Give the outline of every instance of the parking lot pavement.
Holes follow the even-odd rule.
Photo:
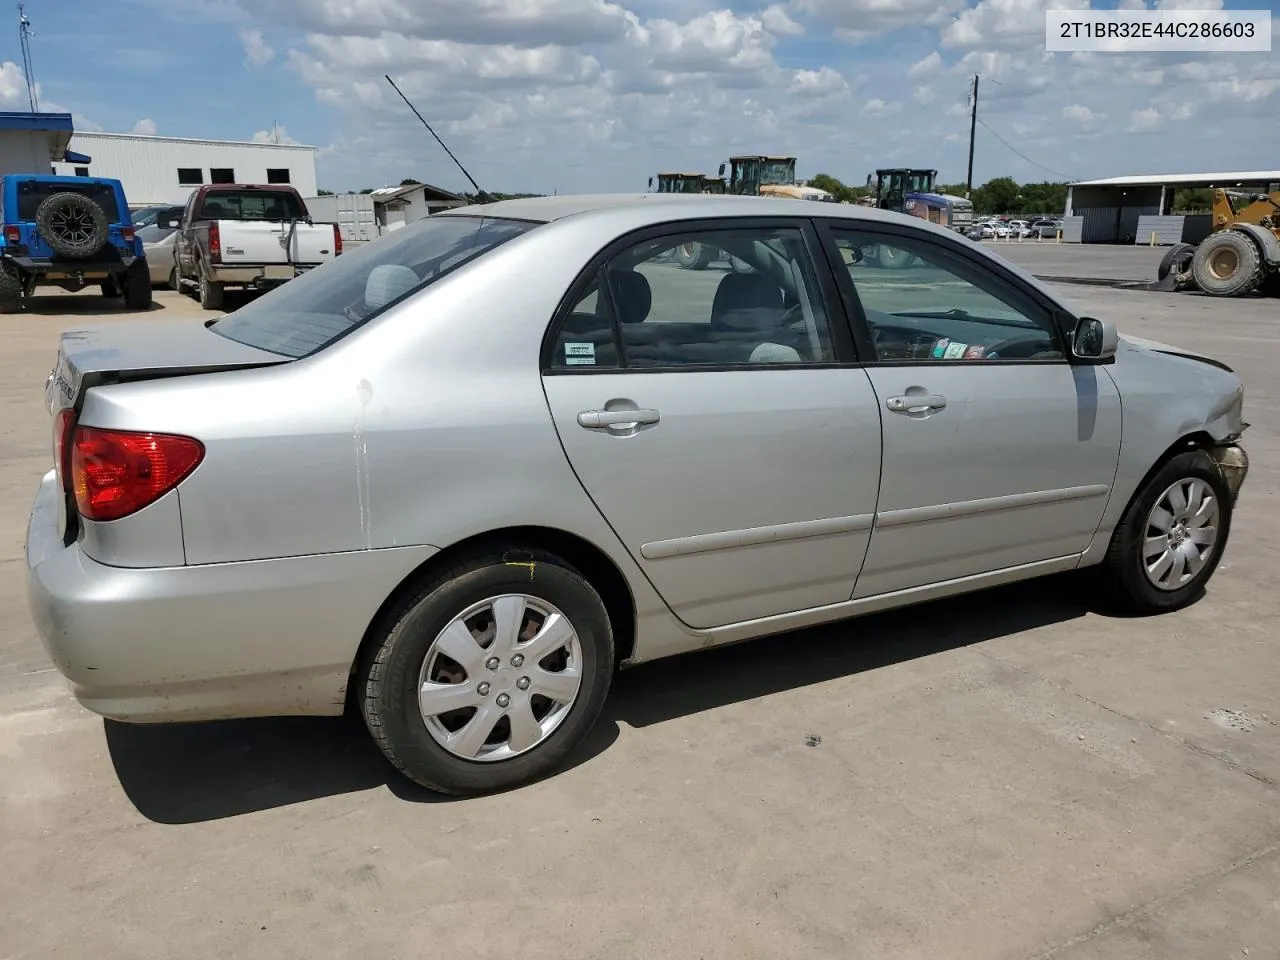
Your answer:
[[[1273,303],[1072,287],[1062,290],[1081,310],[1114,319],[1124,331],[1210,353],[1237,367],[1246,381],[1247,444],[1253,461],[1225,558],[1204,600],[1175,616],[1125,621],[1096,614],[1075,580],[1043,581],[640,667],[622,675],[600,726],[566,772],[535,786],[484,799],[448,802],[399,780],[350,720],[275,720],[183,727],[132,727],[103,722],[74,705],[36,647],[21,588],[22,536],[33,486],[48,463],[48,423],[39,399],[59,331],[88,315],[0,317],[0,793],[0,956],[8,958],[265,958],[469,956],[547,958],[1025,958],[1191,960],[1280,957],[1280,659],[1276,655],[1280,394]],[[159,322],[196,308],[169,293],[149,315]]]
[[[980,241],[980,245],[1011,261],[1036,276],[1059,278],[1079,278],[1121,281],[1155,281],[1158,265],[1169,248],[1131,245],[1075,244],[1062,244],[1051,241],[1023,240],[1019,241]]]

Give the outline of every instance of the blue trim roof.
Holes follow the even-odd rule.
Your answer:
[[[86,165],[91,164],[91,157],[86,155],[67,150],[64,155],[64,161],[68,163]]]
[[[72,116],[68,113],[41,113],[5,111],[0,113],[0,130],[16,130],[64,132],[69,134],[73,132]]]

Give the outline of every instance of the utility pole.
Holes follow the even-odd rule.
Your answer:
[[[38,97],[36,93],[34,74],[31,58],[29,41],[32,34],[30,22],[26,16],[23,3],[18,3],[20,38],[20,48],[22,53],[24,68],[24,76],[28,91],[29,106],[32,113],[38,112]]]
[[[970,133],[966,185],[966,199],[971,199],[973,176],[973,168],[978,98],[979,75],[975,74],[973,80]]]

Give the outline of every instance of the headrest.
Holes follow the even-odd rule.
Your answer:
[[[767,342],[758,345],[753,351],[749,359],[751,363],[798,363],[802,361],[800,353],[793,347],[777,343]]]
[[[378,309],[417,287],[421,282],[416,272],[407,266],[391,264],[383,264],[373,268],[367,278],[364,297],[366,306],[370,309]]]
[[[641,323],[648,317],[652,304],[652,294],[650,284],[644,275],[633,270],[618,269],[609,271],[609,279],[620,321],[625,324]]]
[[[784,304],[782,292],[776,281],[763,274],[755,273],[729,273],[722,278],[717,288],[712,307],[712,326],[746,329],[770,329],[776,327],[783,314]]]

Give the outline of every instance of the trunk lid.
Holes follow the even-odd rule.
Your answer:
[[[332,224],[310,224],[300,221],[274,221],[218,220],[222,264],[230,266],[241,264],[316,264],[334,259],[334,229]]]
[[[196,374],[224,370],[265,366],[289,362],[291,358],[261,350],[226,338],[208,329],[209,320],[195,319],[187,321],[138,321],[65,331],[62,336],[54,366],[46,382],[45,398],[51,415],[65,408],[76,408],[87,390],[100,384]]]

